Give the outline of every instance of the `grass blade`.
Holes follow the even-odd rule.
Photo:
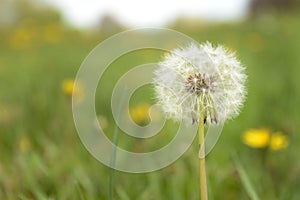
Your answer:
[[[242,183],[246,191],[250,198],[250,199],[255,200],[259,200],[259,198],[250,180],[248,175],[247,175],[246,171],[242,165],[237,154],[236,153],[232,155],[233,161],[234,159],[235,166],[237,170],[240,177]]]
[[[117,146],[119,138],[119,129],[116,123],[114,130],[113,141],[113,144],[116,144],[114,145],[112,154],[110,166],[111,166],[109,178],[109,188],[108,199],[111,200],[113,199],[113,192],[114,176],[115,168],[114,170],[116,156]],[[120,116],[121,109],[124,103],[124,95],[127,90],[128,90],[126,86],[125,85],[125,89],[123,91],[122,100],[121,98],[118,110],[118,115],[116,120],[118,121]]]

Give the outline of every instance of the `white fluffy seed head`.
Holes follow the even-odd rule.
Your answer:
[[[199,119],[199,115],[203,114],[206,122],[210,123],[212,122],[216,123],[230,119],[238,115],[245,99],[246,94],[245,83],[247,77],[245,74],[245,68],[236,58],[235,54],[229,51],[222,46],[213,47],[209,42],[200,45],[196,44],[192,44],[186,48],[176,49],[166,55],[163,61],[158,64],[158,68],[155,71],[154,85],[157,99],[167,117],[176,120],[187,119],[194,123]]]

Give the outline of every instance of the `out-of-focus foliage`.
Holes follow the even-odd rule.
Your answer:
[[[263,12],[267,12],[271,10],[280,11],[284,11],[294,9],[299,6],[300,6],[300,1],[298,0],[251,0],[250,7],[250,11],[253,13]]]
[[[59,12],[53,8],[50,7],[42,1],[36,0],[0,0],[0,28],[7,27],[16,26],[14,25],[25,19],[31,19],[37,24],[44,24],[49,22],[53,23],[54,22],[58,22],[61,20],[61,16]]]

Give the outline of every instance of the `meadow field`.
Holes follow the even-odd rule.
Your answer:
[[[197,151],[197,141],[195,141],[187,152],[173,164],[163,169],[151,173],[133,174],[114,171],[103,165],[90,155],[81,142],[75,128],[72,113],[72,83],[83,60],[94,47],[110,35],[100,30],[81,30],[66,26],[57,18],[45,16],[40,18],[27,15],[12,26],[0,28],[0,199],[88,199],[120,199],[124,200],[135,199],[144,200],[171,199],[175,200],[190,199],[198,199],[199,189]],[[296,200],[300,199],[300,163],[299,156],[300,144],[299,127],[300,117],[298,113],[300,96],[299,76],[300,72],[300,36],[299,11],[285,13],[267,13],[236,22],[221,24],[209,24],[195,20],[190,24],[180,21],[166,27],[182,32],[199,42],[209,41],[215,44],[222,44],[237,52],[238,57],[247,68],[247,82],[248,96],[241,113],[236,119],[226,123],[219,141],[207,158],[207,167],[209,195],[210,199],[241,199],[264,199]],[[133,52],[121,57],[114,62],[99,84],[96,96],[96,106],[99,123],[105,127],[105,133],[112,139],[116,124],[113,119],[110,107],[110,98],[113,87],[119,77],[132,67],[143,63],[159,61],[162,52],[146,49],[143,53]],[[164,145],[173,137],[178,127],[176,123],[170,121],[159,135],[147,141],[132,138],[120,133],[118,145],[126,149],[138,152],[149,151]],[[133,118],[138,124],[145,125],[149,122],[148,107],[154,103],[152,86],[139,89],[130,103],[130,112]],[[245,134],[252,134],[250,141]],[[119,70],[120,65],[126,66]]]

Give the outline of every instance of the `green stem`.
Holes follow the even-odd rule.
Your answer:
[[[111,200],[113,200],[113,191],[114,181],[115,165],[117,152],[117,148],[119,139],[119,129],[116,123],[114,130],[113,139],[113,144],[112,154],[110,162],[110,166],[109,183],[108,199]],[[121,113],[121,108],[124,107],[125,100],[124,99],[125,95],[124,95],[128,90],[127,86],[125,86],[123,91],[122,98],[121,98],[118,110],[117,121],[119,121]]]
[[[119,135],[119,131],[117,126],[116,124],[114,131],[113,142],[115,146],[114,147],[112,153],[111,161],[110,165],[111,167],[109,177],[109,194],[108,198],[109,200],[113,200],[113,190],[114,180],[114,176],[115,168],[114,170],[115,165],[116,153],[117,152],[116,148],[118,144]]]
[[[206,200],[208,199],[207,190],[206,175],[205,156],[204,136],[204,116],[202,112],[200,115],[198,130],[199,142],[199,160],[200,178],[200,192],[201,200]]]

